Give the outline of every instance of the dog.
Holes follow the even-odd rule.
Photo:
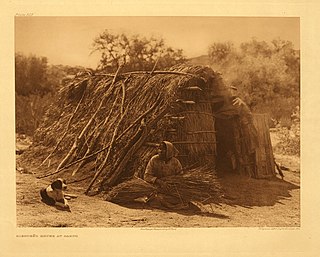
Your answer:
[[[64,192],[67,188],[66,180],[59,178],[54,181],[50,185],[45,188],[40,189],[41,200],[48,205],[57,207],[59,209],[66,210],[70,211],[70,208],[66,198],[65,197]]]

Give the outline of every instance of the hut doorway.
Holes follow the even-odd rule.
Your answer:
[[[234,134],[234,122],[235,124],[234,118],[230,118],[226,119],[217,118],[215,123],[217,143],[217,156],[216,160],[217,166],[217,170],[220,174],[226,172],[236,172],[238,167],[236,155],[236,142]]]

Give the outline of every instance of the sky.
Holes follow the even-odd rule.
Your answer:
[[[243,42],[249,41],[253,38],[270,42],[274,39],[290,40],[294,45],[294,49],[300,49],[300,29],[299,18],[293,17],[282,18],[272,17],[223,17],[189,16],[149,16],[145,17],[141,16],[128,16],[124,17],[116,16],[101,17],[97,16],[53,17],[54,16],[38,17],[23,17],[15,16],[15,51],[23,53],[26,55],[32,54],[47,57],[50,64],[77,65],[85,67],[96,68],[99,61],[99,53],[91,54],[93,39],[106,29],[113,33],[139,34],[148,38],[152,36],[163,38],[167,46],[170,46],[176,49],[183,49],[184,55],[189,58],[207,54],[208,47],[215,42],[224,42],[229,41],[233,42],[236,46]]]

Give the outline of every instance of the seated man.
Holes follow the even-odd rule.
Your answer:
[[[176,158],[174,156],[177,151],[173,144],[167,141],[162,141],[159,147],[159,153],[151,158],[147,165],[146,170],[144,176],[144,180],[159,187],[164,190],[168,189],[165,183],[161,179],[161,178],[169,176],[181,174],[182,172],[182,166],[179,160]]]

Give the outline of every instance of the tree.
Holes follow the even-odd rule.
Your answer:
[[[223,43],[217,42],[219,43],[214,43],[211,45],[209,47],[208,53],[209,57],[213,63],[220,63],[227,62],[231,55],[234,50],[234,46],[231,42],[227,42]]]
[[[106,30],[94,39],[92,52],[100,52],[101,56],[100,63],[97,70],[115,71],[120,65],[123,65],[123,70],[129,71],[136,70],[151,70],[157,61],[157,68],[159,69],[171,66],[185,61],[185,58],[181,49],[177,50],[166,46],[163,39],[158,39],[153,37],[149,38],[142,37],[138,35],[128,36],[124,33],[120,34],[113,34]]]
[[[44,95],[53,90],[48,83],[47,78],[47,70],[48,66],[46,57],[37,57],[33,55],[27,57],[20,53],[15,53],[15,90],[18,95],[28,96],[32,94],[37,95]]]
[[[242,55],[248,55],[257,58],[260,56],[268,58],[270,58],[272,54],[272,50],[270,45],[267,42],[263,41],[257,41],[256,39],[252,39],[252,41],[243,43],[240,46],[240,50],[241,48]]]
[[[277,120],[284,119],[289,119],[293,108],[299,105],[300,93],[300,61],[299,52],[294,50],[291,42],[278,39],[274,40],[270,43],[254,39],[250,41],[242,43],[237,50],[230,42],[222,43],[215,43],[210,46],[208,53],[211,63],[213,69],[222,73],[227,86],[234,86],[238,88],[241,96],[248,104],[253,111],[269,113],[271,117]]]
[[[31,135],[38,126],[42,119],[49,105],[55,100],[54,97],[55,93],[59,90],[64,78],[71,74],[75,75],[78,72],[85,69],[81,67],[74,67],[59,65],[48,65],[47,57],[38,57],[34,55],[26,56],[21,53],[15,53],[15,86],[16,126],[16,132]]]

